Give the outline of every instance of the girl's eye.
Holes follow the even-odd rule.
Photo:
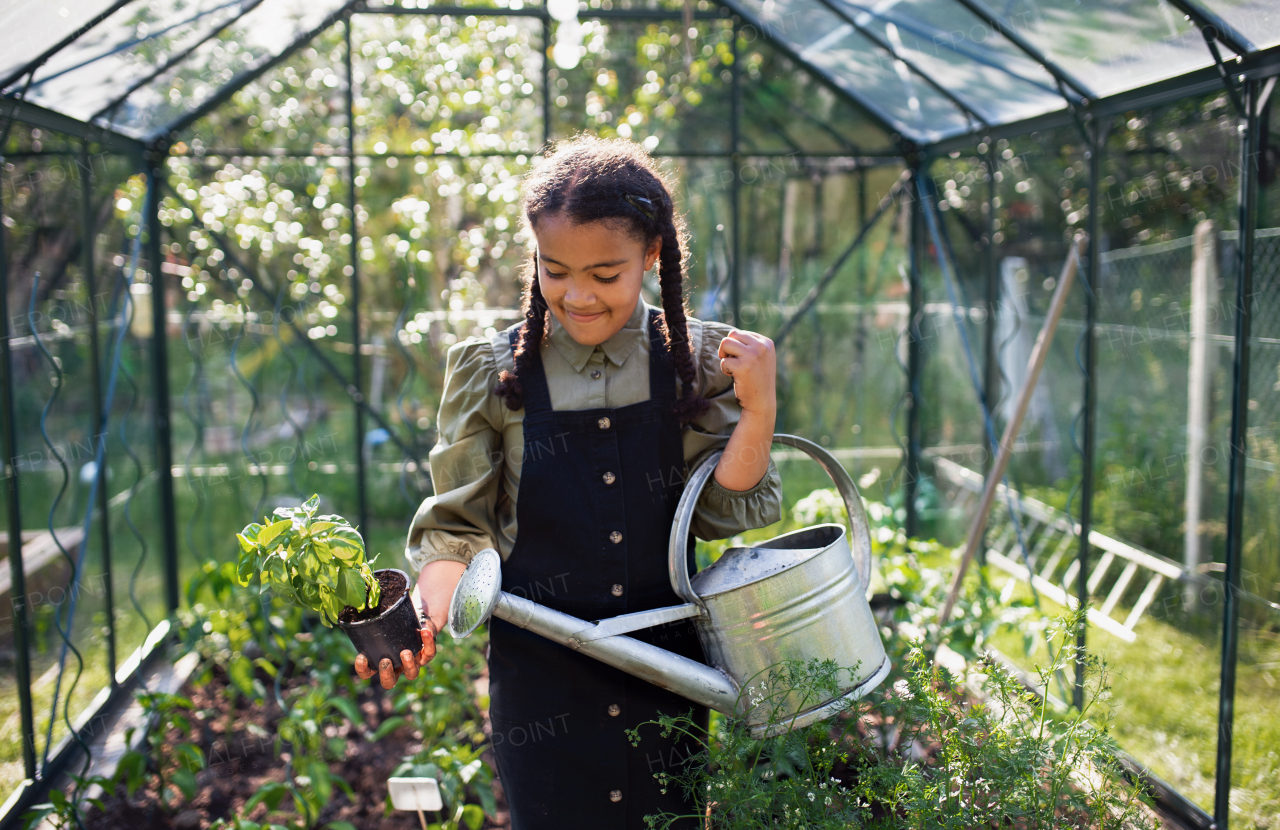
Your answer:
[[[596,280],[602,283],[608,284],[615,282],[620,278],[620,274],[616,274],[610,277],[606,277],[596,276]]]
[[[549,278],[556,279],[566,276],[564,273],[560,273],[552,272],[544,267],[544,272]]]

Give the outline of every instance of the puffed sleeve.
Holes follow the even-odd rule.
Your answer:
[[[489,342],[474,337],[452,346],[447,353],[443,391],[438,417],[438,441],[429,456],[434,495],[424,500],[413,518],[406,545],[406,557],[415,572],[430,562],[443,559],[469,563],[474,554],[487,547],[496,547],[495,508],[500,490],[502,451],[502,401],[491,392],[497,381],[497,371]]]
[[[725,447],[742,411],[734,395],[732,378],[721,373],[718,352],[721,341],[733,328],[724,324],[690,319],[689,332],[696,358],[696,366],[700,391],[711,403],[708,411],[689,425],[683,436],[684,457],[691,472],[707,454]],[[706,483],[696,507],[691,526],[694,535],[705,540],[728,538],[745,530],[764,527],[780,520],[782,495],[780,476],[771,460],[764,476],[752,489],[744,491],[727,490],[712,477]]]

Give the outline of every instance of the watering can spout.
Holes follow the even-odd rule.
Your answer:
[[[870,535],[860,498],[846,471],[823,448],[795,436],[779,435],[774,440],[803,450],[818,460],[833,478],[848,510],[854,546],[851,550],[841,525],[829,524],[798,530],[753,546],[733,548],[691,580],[685,568],[685,551],[693,505],[720,455],[715,452],[693,472],[680,501],[671,535],[669,562],[672,585],[684,604],[588,622],[502,590],[501,557],[492,548],[478,552],[462,575],[451,601],[448,629],[455,638],[467,636],[492,616],[530,631],[721,713],[746,719],[754,737],[767,737],[829,717],[877,686],[891,668],[865,596],[869,577]],[[786,690],[777,698],[764,676],[783,662],[805,664],[815,659],[833,660],[849,679],[824,700],[814,700],[811,693]],[[630,632],[683,619],[693,620],[710,666],[625,635]]]

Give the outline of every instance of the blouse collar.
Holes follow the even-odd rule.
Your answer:
[[[647,325],[647,305],[641,297],[637,302],[632,314],[621,330],[599,345],[605,356],[617,366],[621,366],[633,352],[640,341],[648,336]],[[576,372],[581,372],[597,347],[580,343],[573,339],[564,328],[560,326],[554,315],[550,315],[551,319],[551,332],[549,338],[551,343]]]

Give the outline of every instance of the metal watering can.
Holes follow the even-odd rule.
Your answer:
[[[672,588],[686,604],[587,622],[501,590],[501,556],[491,548],[478,553],[464,572],[450,601],[449,628],[453,637],[466,637],[492,615],[531,631],[724,714],[745,719],[754,738],[770,737],[827,718],[878,685],[891,668],[865,594],[869,582],[871,544],[867,520],[855,484],[839,462],[817,443],[781,433],[773,441],[802,450],[819,462],[836,485],[849,515],[853,544],[852,552],[840,524],[823,524],[798,530],[751,546],[729,548],[715,563],[690,578],[686,568],[687,543],[694,506],[722,453],[713,453],[694,470],[678,504],[669,544],[669,571]],[[839,692],[825,700],[806,699],[797,691],[774,692],[768,685],[770,670],[786,660],[807,664],[811,658],[832,660],[850,676],[839,683]],[[624,635],[629,632],[692,617],[709,666]]]

